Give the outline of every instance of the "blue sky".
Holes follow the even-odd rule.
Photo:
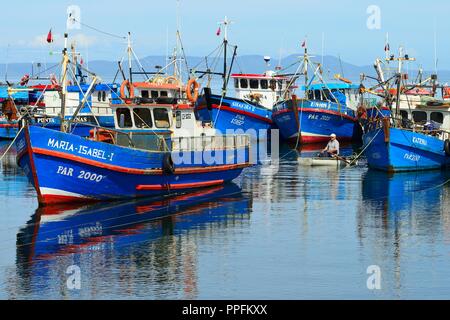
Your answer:
[[[412,0],[370,0],[310,1],[278,0],[274,1],[239,0],[218,1],[210,0],[180,0],[179,17],[184,46],[187,54],[204,56],[217,46],[221,40],[215,34],[218,22],[226,15],[234,22],[229,31],[230,42],[238,45],[239,55],[250,54],[270,55],[276,60],[280,54],[284,56],[301,51],[300,45],[307,34],[309,51],[321,54],[322,33],[324,33],[324,53],[328,55],[340,55],[342,60],[359,65],[371,64],[376,56],[383,56],[385,33],[389,31],[390,47],[395,50],[400,44],[426,68],[434,66],[434,29],[436,24],[438,63],[439,69],[450,69],[450,42],[447,37],[450,32],[450,2],[443,0],[424,1]],[[8,2],[3,7],[2,27],[0,50],[0,62],[23,62],[38,61],[47,62],[57,59],[48,55],[49,50],[60,51],[59,41],[51,47],[44,42],[48,30],[52,27],[55,34],[61,36],[66,29],[66,10],[69,5],[79,5],[82,22],[111,33],[125,35],[128,30],[132,32],[135,51],[141,56],[152,55],[165,55],[168,31],[170,46],[174,45],[177,20],[177,0],[153,1],[111,1],[98,0],[60,1],[41,0]],[[91,60],[116,60],[123,55],[125,45],[122,41],[83,27],[70,33],[77,39],[79,49]],[[380,7],[381,28],[369,30],[366,23],[369,15],[366,11],[371,4]]]

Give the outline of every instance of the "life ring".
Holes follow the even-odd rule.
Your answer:
[[[169,76],[165,78],[164,81],[167,84],[174,84],[178,85],[179,84],[179,80],[174,76]]]
[[[450,140],[448,139],[446,139],[444,143],[444,150],[447,156],[450,156]]]
[[[134,88],[130,82],[129,80],[124,80],[121,85],[120,90],[120,95],[121,99],[125,100],[134,98]],[[125,88],[129,89],[128,90],[129,95],[128,98],[125,94]]]
[[[199,94],[199,86],[198,82],[194,79],[190,79],[187,84],[186,91],[187,98],[190,102],[194,103],[197,101]]]
[[[168,152],[164,154],[162,164],[163,173],[169,175],[170,175],[174,174],[175,170],[174,163],[170,152]]]

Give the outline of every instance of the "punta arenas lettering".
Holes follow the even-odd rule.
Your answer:
[[[74,146],[74,144],[66,141],[62,141],[56,140],[50,137],[48,141],[48,146],[55,149],[77,153],[83,155],[90,156],[97,159],[113,161],[114,153],[108,154],[103,150],[89,147],[81,145],[79,146]]]

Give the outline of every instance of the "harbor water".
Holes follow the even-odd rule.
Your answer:
[[[163,198],[88,205],[38,208],[34,189],[15,162],[14,150],[2,161],[0,176],[0,298],[5,299],[336,299],[450,299],[450,279],[447,274],[450,261],[450,172],[436,171],[390,175],[368,169],[363,160],[356,166],[348,168],[316,168],[298,166],[297,153],[282,145],[279,163],[249,167],[233,184],[195,191],[191,194]],[[72,287],[67,283],[74,271],[79,270],[78,287]],[[371,287],[372,270],[378,270],[379,286]],[[0,155],[10,142],[0,142]]]

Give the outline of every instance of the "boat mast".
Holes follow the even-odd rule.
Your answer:
[[[223,40],[224,47],[224,51],[223,78],[223,87],[222,90],[224,95],[226,93],[227,81],[227,55],[228,35],[228,26],[230,23],[230,22],[225,15],[224,21],[220,24],[223,24],[224,26],[224,42]]]
[[[132,74],[132,55],[131,38],[131,34],[132,33],[128,32],[128,45],[127,49],[128,57],[129,75],[129,79],[130,83],[133,83]]]
[[[62,71],[62,81],[61,79],[62,91],[61,103],[60,122],[61,120],[60,131],[62,132],[66,132],[65,119],[65,108],[66,104],[67,86],[67,71],[69,62],[69,58],[67,52],[68,39],[68,35],[66,32],[64,35],[64,48],[62,54],[63,52]]]

